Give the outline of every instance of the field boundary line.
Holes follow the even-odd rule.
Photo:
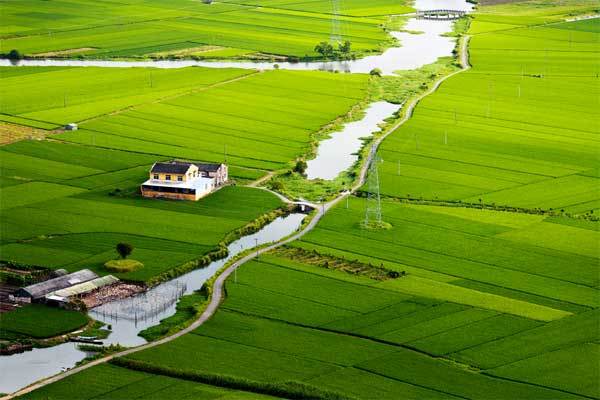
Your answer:
[[[3,397],[0,400],[9,400],[28,393],[92,367],[108,362],[116,358],[125,356],[170,342],[198,328],[210,319],[217,311],[225,296],[224,286],[227,279],[240,266],[260,255],[301,238],[314,229],[323,216],[340,202],[358,190],[365,183],[369,166],[372,160],[372,156],[378,149],[383,140],[399,128],[410,119],[416,106],[423,99],[436,91],[444,81],[471,68],[469,61],[468,50],[469,36],[464,34],[459,40],[459,62],[462,68],[437,80],[433,86],[410,101],[404,110],[404,116],[391,127],[387,133],[374,140],[371,145],[372,150],[362,166],[357,181],[351,188],[327,203],[323,203],[309,223],[303,229],[280,241],[259,249],[235,261],[218,276],[213,285],[213,293],[209,303],[198,319],[184,329],[174,334],[152,342],[104,357],[97,359],[83,365],[75,367],[65,372],[44,379]],[[228,81],[219,82],[220,85],[236,80],[244,79],[261,71],[257,71]],[[288,198],[286,202],[292,202]]]
[[[115,115],[132,110],[138,107],[150,104],[154,104],[192,94],[200,92],[248,78],[249,77],[263,72],[259,70],[247,70],[247,73],[222,81],[217,82],[204,86],[197,87],[174,94],[169,95],[149,101],[127,106],[123,108],[111,111],[110,112],[98,115],[83,120],[77,121],[80,124],[86,123],[103,117]]]

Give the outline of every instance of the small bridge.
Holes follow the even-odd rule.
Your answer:
[[[460,18],[466,15],[466,11],[445,9],[437,9],[435,10],[421,10],[417,11],[417,18],[421,19],[436,20],[455,20]]]

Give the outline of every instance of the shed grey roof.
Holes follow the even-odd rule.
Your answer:
[[[100,288],[106,286],[113,284],[120,280],[112,275],[108,275],[101,277],[97,278],[59,290],[49,293],[46,297],[52,296],[56,296],[66,298],[77,295],[87,293]]]
[[[62,276],[38,283],[19,289],[18,294],[19,297],[29,296],[33,299],[37,299],[42,297],[51,292],[62,289],[97,278],[99,276],[88,269],[82,269],[84,270],[77,271],[67,275]]]

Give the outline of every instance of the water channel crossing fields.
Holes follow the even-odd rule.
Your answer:
[[[470,68],[454,73],[429,92],[431,81],[423,82],[423,101],[404,103],[408,122],[388,121],[394,128],[377,149],[383,225],[364,225],[366,203],[362,177],[354,183],[359,190],[315,209],[312,222],[284,246],[270,249],[219,276],[206,314],[198,314],[161,340],[67,374],[18,398],[30,400],[153,399],[345,399],[600,400],[600,249],[598,173],[600,19],[565,21],[572,14],[597,12],[597,5],[585,0],[533,0],[479,8],[469,19],[469,41],[460,40],[459,50],[468,47]],[[0,125],[29,128],[46,139],[12,141],[0,148],[0,259],[72,271],[87,268],[105,276],[104,262],[115,257],[114,244],[122,240],[135,246],[132,257],[144,263],[143,269],[115,275],[124,280],[146,282],[211,250],[230,233],[282,205],[285,197],[244,184],[288,171],[311,150],[313,135],[370,96],[377,76],[306,71],[188,68],[0,67]],[[230,55],[261,52],[303,56],[338,28],[360,50],[375,49],[385,38],[383,15],[410,11],[410,2],[344,0],[339,25],[331,24],[333,2],[317,0],[227,0],[210,4],[148,0],[120,3],[97,24],[100,3],[57,0],[33,10],[33,2],[9,1],[1,48],[17,47],[27,54],[91,47],[81,53],[97,57],[148,55],[194,48]],[[153,162],[177,158],[209,162],[226,162],[237,185],[225,187],[196,202],[142,199],[136,191]],[[12,331],[34,335],[81,324],[80,315],[63,314],[64,323],[34,331],[32,307],[26,319],[12,318]],[[65,132],[64,125],[77,122],[79,130]]]

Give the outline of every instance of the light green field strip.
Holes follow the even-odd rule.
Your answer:
[[[593,343],[586,343],[560,349],[496,368],[489,371],[491,374],[507,378],[572,392],[592,398],[597,398],[600,392],[600,367],[597,361],[600,357],[600,345]]]
[[[545,217],[540,215],[511,213],[509,212],[499,212],[483,209],[466,208],[460,207],[434,206],[412,205],[410,204],[406,206],[420,210],[424,210],[436,213],[448,215],[472,221],[518,229],[525,228],[543,221]]]
[[[77,194],[85,191],[84,189],[68,186],[42,182],[29,182],[2,189],[0,196],[0,203],[2,210],[13,209],[19,207]]]
[[[500,234],[497,236],[503,238],[522,243],[529,243],[535,245],[587,256],[596,258],[600,257],[600,232],[563,226],[542,222],[522,229]]]
[[[421,278],[414,276],[410,276],[399,280],[387,281],[377,285],[388,290],[393,290],[417,296],[421,296],[458,303],[528,318],[541,321],[550,321],[559,319],[571,314],[565,311],[491,294],[460,287],[442,282],[438,282]]]

